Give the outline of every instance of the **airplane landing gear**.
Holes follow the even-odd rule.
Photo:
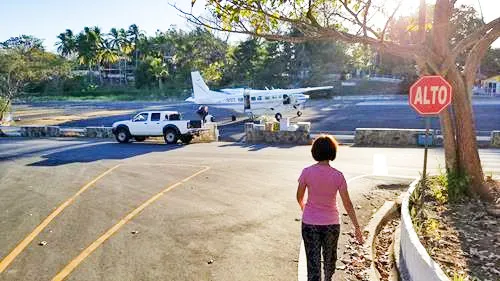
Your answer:
[[[297,111],[297,115],[299,118],[302,114],[302,112],[301,111]]]
[[[276,113],[275,115],[275,119],[278,121],[279,121],[283,118],[282,117],[281,113]]]

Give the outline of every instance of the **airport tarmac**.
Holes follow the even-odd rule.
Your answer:
[[[307,101],[302,117],[296,117],[294,111],[287,115],[293,117],[292,121],[312,121],[312,133],[325,132],[333,133],[337,135],[353,135],[356,128],[406,128],[421,129],[425,128],[425,120],[414,112],[408,104],[406,96],[345,96],[328,99],[320,99]],[[134,112],[145,110],[176,110],[182,112],[185,119],[199,119],[199,115],[194,114],[199,105],[184,102],[172,104],[167,104],[160,102],[47,102],[20,104],[14,105],[14,118],[21,118],[20,124],[39,124],[58,125],[68,127],[111,126],[113,122],[129,119]],[[500,118],[500,98],[486,97],[473,97],[473,104],[476,129],[479,136],[488,136],[492,130],[499,130]],[[222,141],[241,141],[243,137],[244,127],[243,123],[219,126]],[[227,123],[234,112],[229,110],[210,107],[210,113],[215,116],[220,125]],[[431,125],[432,129],[440,129],[438,118],[432,118]],[[238,115],[239,120],[245,119],[245,114]],[[273,112],[268,113],[274,116]]]
[[[309,153],[310,146],[280,147],[223,142],[218,143],[168,146],[161,142],[132,143],[124,145],[109,141],[90,139],[37,139],[9,138],[0,140],[0,271],[0,280],[267,280],[297,280],[300,240],[300,211],[295,200],[297,179],[303,167],[313,163]],[[394,183],[403,181],[389,176],[417,177],[421,171],[423,150],[416,148],[368,148],[341,146],[334,166],[343,172],[347,180],[351,179],[349,187],[354,204],[361,202],[363,194],[379,183]],[[486,171],[500,176],[500,150],[488,149],[479,151]],[[444,162],[442,149],[434,148],[429,153],[430,172],[437,172]],[[363,206],[358,211],[363,223],[368,221],[373,207]],[[341,237],[339,255],[344,251]],[[349,230],[348,225],[343,225],[343,231]]]

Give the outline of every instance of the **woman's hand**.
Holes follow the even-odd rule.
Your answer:
[[[357,241],[359,244],[363,244],[364,242],[364,240],[362,232],[360,229],[359,225],[358,227],[355,228],[355,237]]]

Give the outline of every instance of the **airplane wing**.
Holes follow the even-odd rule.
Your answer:
[[[308,92],[314,91],[323,90],[333,89],[333,86],[323,86],[321,87],[308,87],[304,88],[288,89],[282,89],[262,90],[247,90],[252,94],[262,94],[266,93],[283,95],[284,94],[290,94],[288,95],[295,94],[302,94]]]
[[[300,94],[308,92],[322,90],[326,90],[333,89],[333,86],[325,86],[321,87],[311,87],[292,89],[276,89],[276,91],[280,91],[280,93],[285,94]]]
[[[229,94],[243,94],[243,93],[245,90],[245,88],[226,88],[224,89],[220,89],[221,92]]]

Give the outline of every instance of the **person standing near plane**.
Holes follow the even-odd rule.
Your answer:
[[[321,252],[323,252],[324,268],[324,272],[325,280],[331,281],[335,270],[335,265],[337,258],[337,246],[340,230],[340,222],[339,213],[336,201],[337,193],[340,193],[343,204],[355,228],[355,236],[359,244],[363,244],[363,237],[347,188],[347,183],[342,173],[336,169],[330,166],[330,161],[335,160],[338,147],[336,140],[331,136],[324,135],[317,138],[314,142],[312,146],[311,152],[314,159],[317,163],[304,169],[299,178],[299,182],[296,196],[300,207],[303,212],[302,223],[302,234],[307,260],[308,281],[321,281]],[[306,188],[308,192],[307,201],[304,205],[304,197]]]

